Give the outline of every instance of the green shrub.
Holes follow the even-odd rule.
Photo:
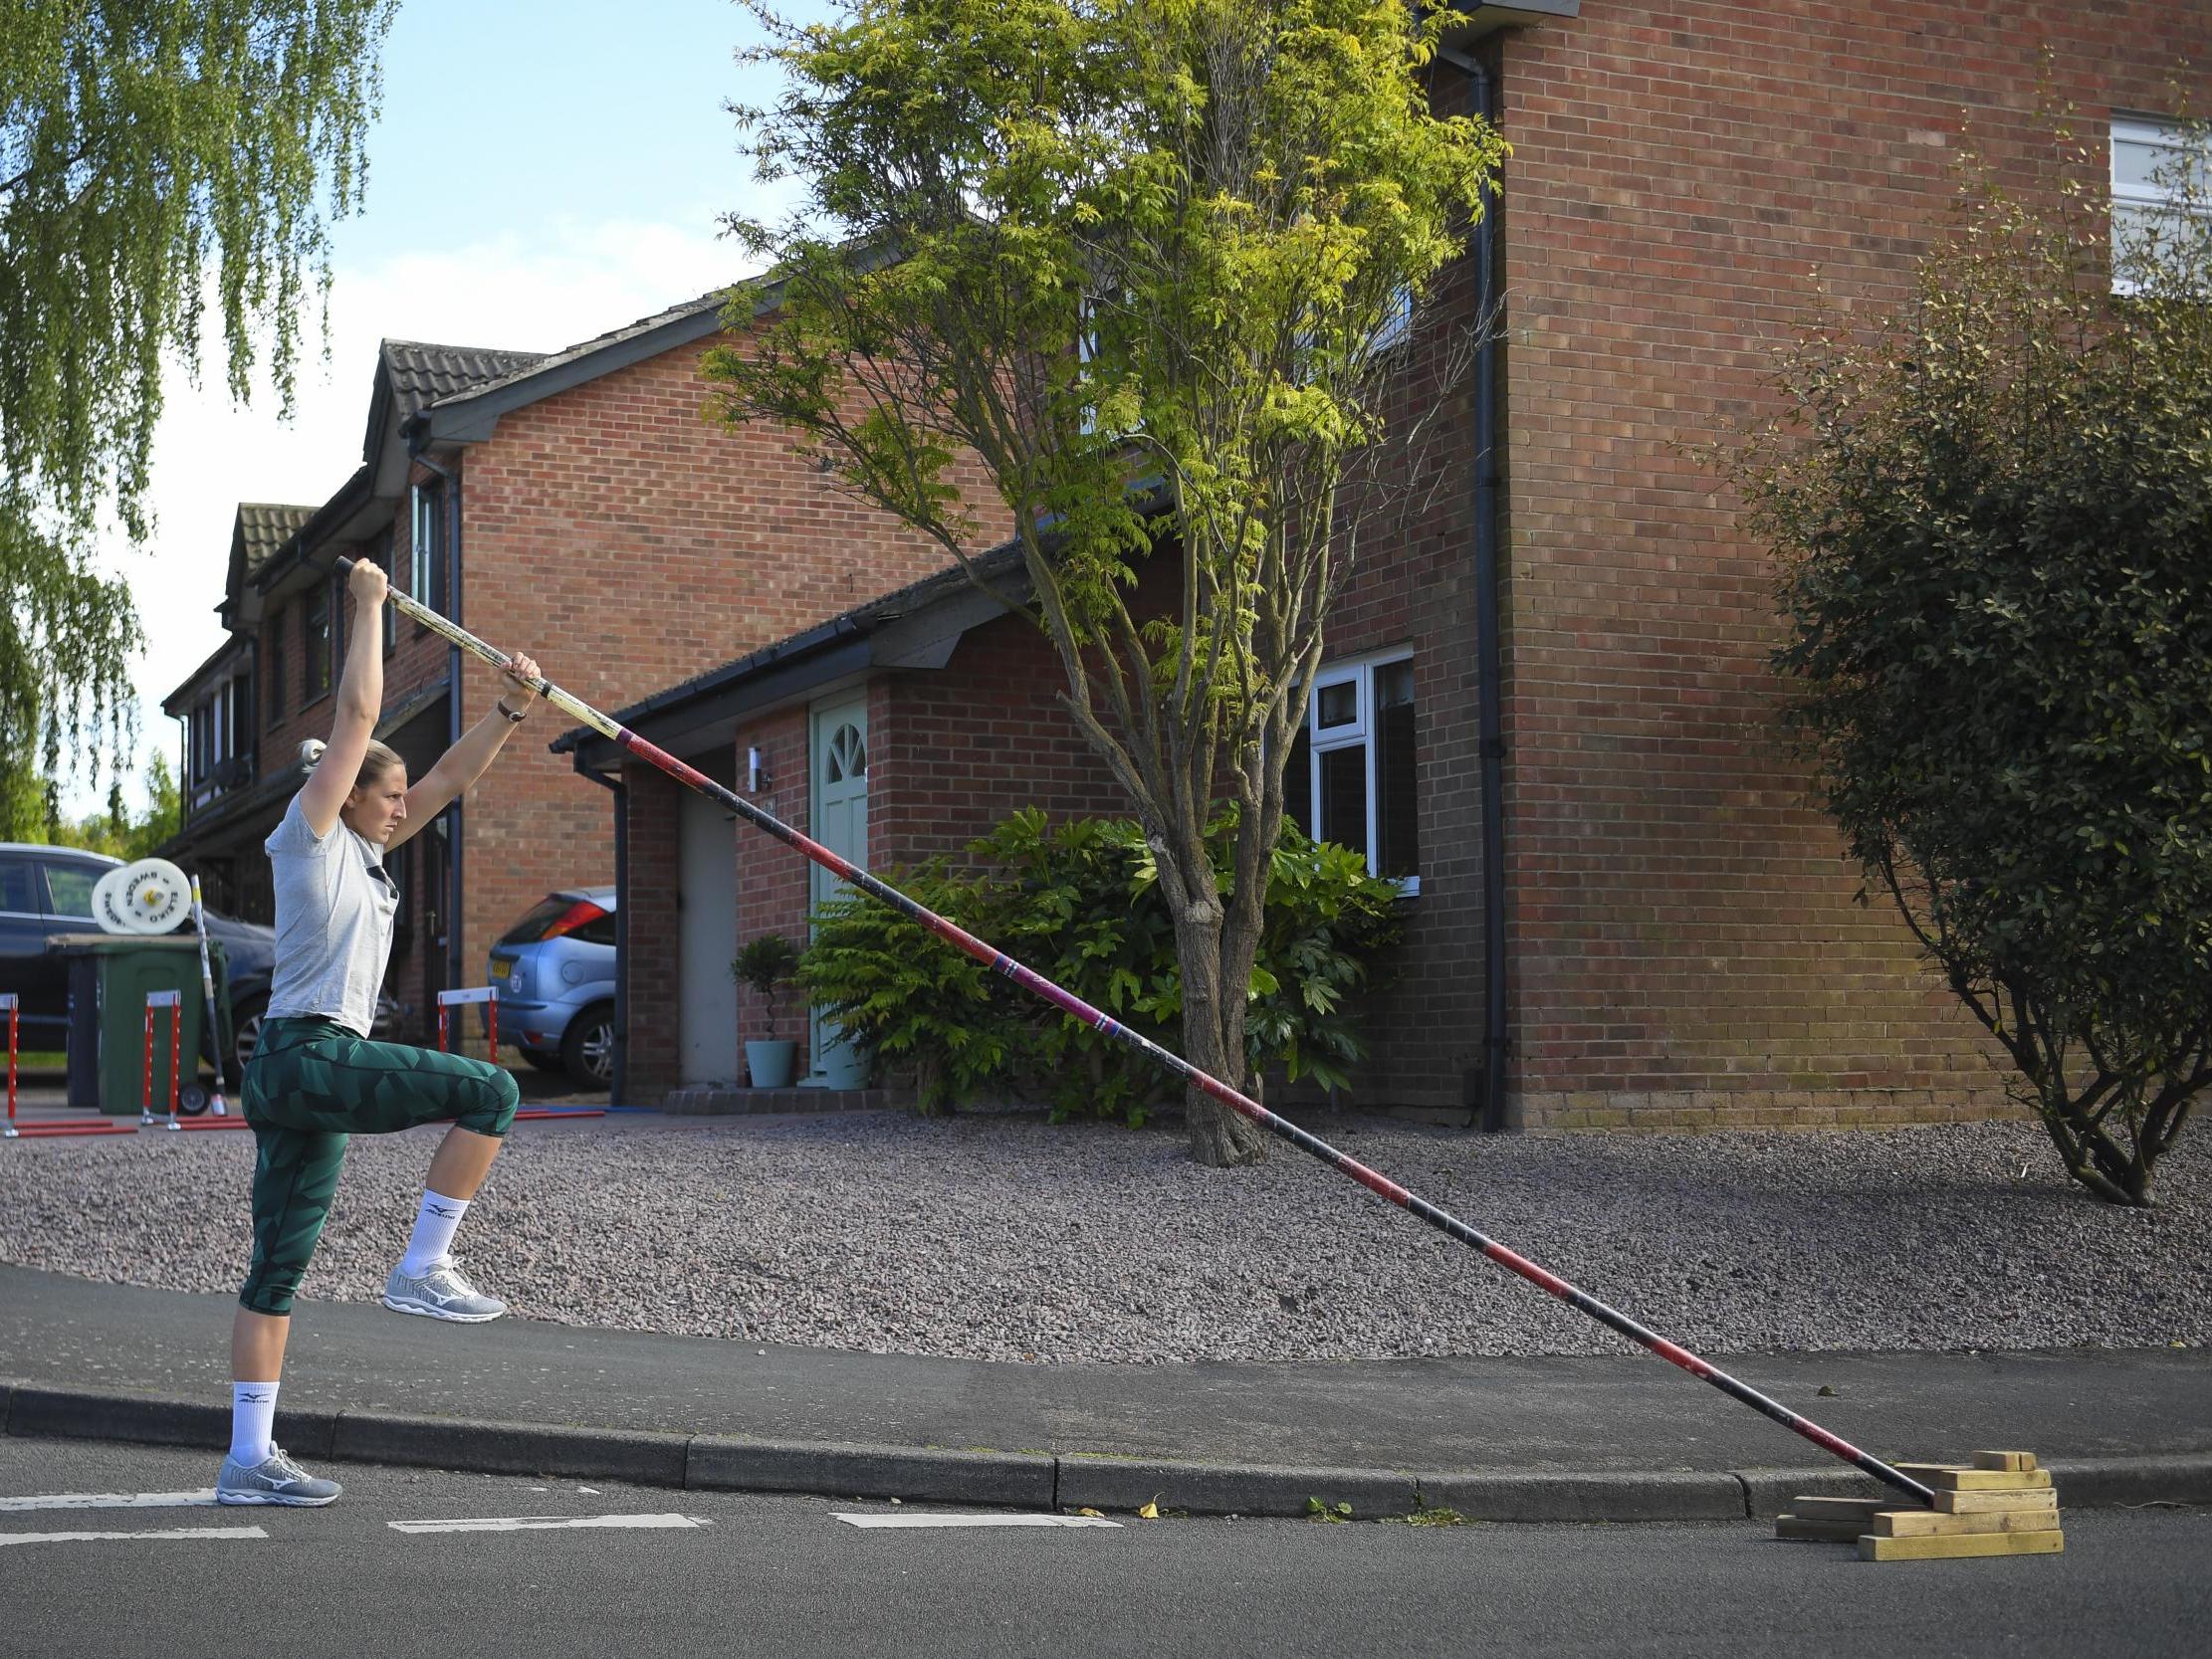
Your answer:
[[[1024,993],[889,908],[851,893],[822,908],[798,974],[809,995],[858,1044],[880,1056],[911,1060],[923,1112],[964,1104],[989,1089],[1031,1095],[1048,1103],[1054,1120],[1096,1116],[1138,1125],[1180,1086],[1141,1054]],[[1027,808],[971,846],[981,873],[959,879],[939,863],[885,878],[926,905],[1171,1051],[1181,1030],[1181,989],[1173,928],[1142,832],[1127,820],[1078,820],[1050,828],[1042,811]],[[1271,858],[1265,928],[1250,985],[1246,1029],[1250,1064],[1339,1089],[1366,1052],[1348,1002],[1368,981],[1370,959],[1397,937],[1396,888],[1369,876],[1360,854],[1312,842],[1287,827]],[[1232,858],[1233,817],[1214,824],[1210,844],[1224,876]]]
[[[835,1022],[854,1046],[878,1058],[909,1062],[915,1070],[918,1109],[926,1115],[967,1103],[1003,1076],[1020,1027],[1012,1002],[1025,994],[903,914],[850,889],[817,911],[812,941],[800,958],[795,977],[824,1018]],[[941,860],[917,869],[886,869],[880,878],[934,912],[974,932],[980,921],[980,883],[948,875]]]

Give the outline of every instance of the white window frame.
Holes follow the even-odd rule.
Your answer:
[[[2152,147],[2174,158],[2188,153],[2190,146],[2183,137],[2184,125],[2179,121],[2147,116],[2114,116],[2111,122],[2108,149],[2111,229],[2112,293],[2125,295],[2135,292],[2135,285],[2125,280],[2119,273],[2121,211],[2130,207],[2185,215],[2183,199],[2156,184],[2123,182],[2120,177],[2121,145]]]
[[[1374,715],[1377,708],[1375,671],[1412,660],[1416,653],[1410,645],[1330,664],[1316,672],[1309,691],[1306,719],[1309,811],[1315,839],[1327,839],[1322,822],[1321,760],[1324,753],[1360,745],[1365,749],[1366,856],[1370,873],[1379,876],[1380,841],[1379,732]],[[1325,733],[1320,724],[1323,689],[1348,683],[1356,686],[1354,719],[1347,725],[1330,726]],[[1418,896],[1422,888],[1420,875],[1390,878],[1405,896]]]
[[[411,486],[410,556],[409,596],[425,606],[444,614],[444,595],[441,585],[435,581],[434,561],[440,554],[438,524],[441,492],[422,484]]]
[[[1415,297],[1411,285],[1402,284],[1393,291],[1390,311],[1376,329],[1370,348],[1373,354],[1386,353],[1404,344],[1411,338],[1415,313]]]

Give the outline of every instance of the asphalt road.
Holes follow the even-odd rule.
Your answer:
[[[330,1464],[347,1494],[326,1511],[162,1507],[17,1508],[33,1495],[186,1493],[213,1485],[214,1459],[174,1449],[9,1439],[0,1452],[0,1655],[234,1657],[241,1652],[470,1656],[815,1654],[868,1655],[1342,1655],[1381,1651],[1613,1656],[1734,1653],[2161,1656],[2199,1653],[2212,1603],[2212,1511],[2086,1512],[2070,1517],[2064,1556],[1981,1561],[1864,1564],[1841,1547],[1780,1545],[1757,1523],[1616,1527],[1445,1526],[1171,1519],[1105,1528],[856,1529],[837,1514],[912,1515],[887,1504],[691,1492]],[[9,1541],[33,1534],[259,1529],[265,1536]],[[537,1520],[524,1530],[401,1531],[404,1524]]]

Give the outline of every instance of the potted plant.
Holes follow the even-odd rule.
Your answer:
[[[757,992],[766,1002],[768,1039],[745,1042],[749,1074],[754,1087],[778,1088],[791,1086],[795,1067],[796,1041],[774,1039],[779,986],[790,980],[800,953],[795,945],[781,934],[771,933],[758,935],[743,947],[730,966],[734,977]]]

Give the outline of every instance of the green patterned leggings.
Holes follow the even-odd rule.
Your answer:
[[[248,1310],[274,1316],[287,1315],[322,1231],[350,1134],[385,1134],[447,1119],[485,1137],[505,1137],[518,1106],[518,1086],[506,1070],[461,1056],[367,1040],[327,1019],[293,1018],[265,1022],[241,1089],[242,1112],[256,1134],[257,1157],[252,1186],[254,1241],[252,1264],[239,1301]]]

